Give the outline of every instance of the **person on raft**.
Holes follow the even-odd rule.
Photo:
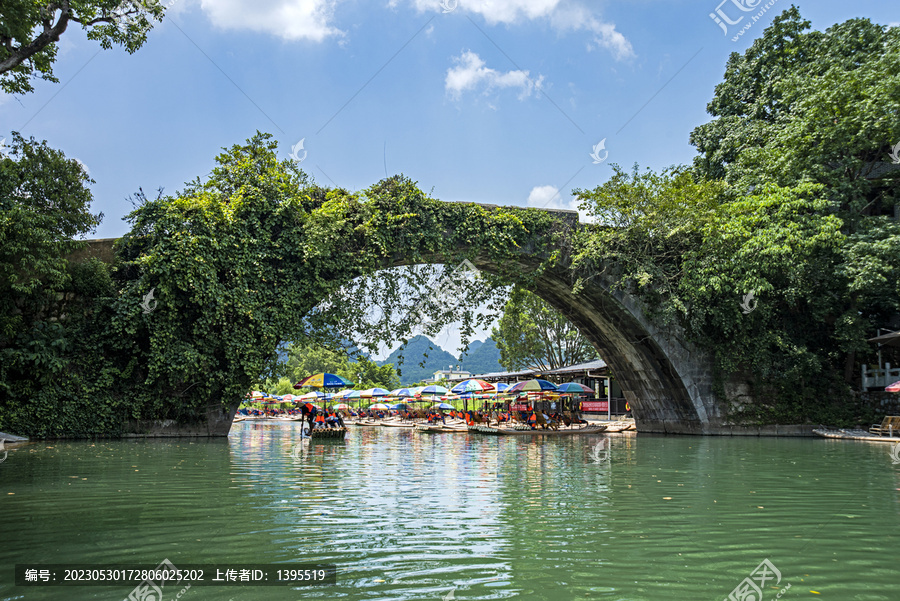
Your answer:
[[[318,413],[316,407],[312,403],[308,402],[301,406],[301,422],[304,420],[308,420],[310,432],[313,429],[317,414]]]

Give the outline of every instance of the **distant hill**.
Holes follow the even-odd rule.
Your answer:
[[[473,341],[470,345],[467,353],[461,357],[460,362],[462,369],[476,375],[493,372],[504,371],[500,363],[500,352],[495,343],[491,338],[487,338],[483,343],[480,341]]]
[[[418,335],[412,338],[404,349],[398,349],[391,353],[385,360],[378,362],[379,366],[391,363],[400,371],[400,382],[404,386],[432,377],[435,372],[442,369],[448,369],[451,365],[455,367],[458,363],[457,358],[437,345],[425,336]],[[404,360],[402,365],[399,365],[399,358],[401,354]]]

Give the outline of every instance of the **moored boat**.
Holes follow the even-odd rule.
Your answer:
[[[834,439],[853,440],[871,442],[877,442],[900,443],[900,433],[895,436],[884,436],[874,435],[864,430],[858,429],[841,429],[824,428],[820,429],[812,429],[813,433],[825,438]]]
[[[467,432],[468,430],[464,423],[460,422],[459,424],[415,424],[415,431],[420,432],[436,433],[453,432]]]
[[[517,436],[538,435],[555,436],[602,433],[606,430],[606,425],[590,425],[582,427],[553,429],[532,429],[527,426],[504,427],[502,428],[480,425],[475,425],[468,428],[469,432],[474,432],[491,435],[510,435]]]
[[[605,431],[609,433],[615,433],[635,430],[635,425],[633,421],[621,421],[617,422],[612,422],[601,424],[606,427]]]

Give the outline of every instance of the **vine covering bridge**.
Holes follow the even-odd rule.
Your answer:
[[[675,326],[658,326],[644,311],[639,301],[601,277],[583,277],[578,289],[567,250],[579,220],[576,212],[435,201],[407,189],[402,181],[366,202],[313,209],[304,219],[304,238],[293,240],[297,248],[286,248],[286,238],[270,225],[258,224],[252,250],[274,261],[268,249],[277,249],[280,276],[310,283],[306,293],[265,313],[284,325],[285,313],[305,314],[322,300],[324,292],[360,276],[390,267],[427,263],[451,263],[467,257],[478,269],[503,277],[506,282],[524,284],[575,324],[612,368],[642,432],[701,434],[758,434],[761,430],[727,425],[724,402],[715,393],[711,356],[687,342]],[[161,308],[148,319],[146,335],[152,345],[167,340],[206,349],[218,348],[215,330],[192,327],[190,313],[217,312],[228,321],[217,326],[242,333],[264,352],[273,352],[279,341],[258,335],[260,316],[240,317],[233,307],[204,306],[206,296],[198,291],[197,277],[209,278],[219,297],[233,288],[264,286],[250,273],[237,278],[229,270],[229,252],[220,255],[220,264],[211,265],[207,255],[200,273],[195,265],[197,249],[212,244],[225,247],[235,231],[216,232],[182,215],[180,228],[168,228],[166,237],[147,235],[91,241],[88,247],[72,256],[76,261],[93,256],[107,262],[123,261],[142,264],[142,272],[132,291],[132,302],[153,285]],[[234,386],[206,387],[205,418],[190,424],[177,420],[145,419],[130,424],[132,431],[162,435],[183,433],[221,435],[227,433],[240,398],[232,392],[247,389],[249,368],[258,357],[243,355],[228,356],[227,348],[212,356],[215,363],[198,369],[193,378],[215,373],[235,380]],[[334,228],[317,232],[319,213],[328,208],[328,224],[341,223],[337,237]],[[771,426],[762,433],[785,433],[785,427]],[[739,395],[742,386],[726,383],[726,389]],[[288,283],[276,278],[265,283],[277,288]],[[179,365],[181,381],[190,381]]]

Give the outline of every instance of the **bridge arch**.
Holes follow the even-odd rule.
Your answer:
[[[723,418],[713,387],[713,363],[710,355],[685,341],[673,327],[660,327],[647,316],[638,300],[621,290],[614,290],[607,280],[592,279],[581,285],[578,292],[573,291],[576,282],[566,260],[559,261],[550,268],[541,269],[543,257],[534,255],[527,248],[506,260],[515,263],[515,270],[525,274],[541,271],[528,288],[567,318],[591,343],[611,368],[631,408],[639,430],[646,432],[694,434],[719,433]],[[495,259],[485,255],[477,255],[469,259],[478,269],[492,274],[509,273],[509,264],[499,264]],[[424,255],[416,261],[396,258],[383,266],[394,267],[424,262],[444,263],[445,257]],[[573,211],[545,210],[571,228],[578,224],[578,213]]]
[[[713,389],[711,356],[687,343],[676,329],[655,324],[643,310],[639,301],[600,278],[589,278],[577,291],[573,290],[575,277],[565,254],[566,238],[577,225],[578,213],[567,211],[544,211],[545,219],[531,231],[520,227],[514,250],[505,253],[479,247],[465,248],[464,237],[454,237],[449,228],[445,232],[453,247],[409,241],[409,231],[403,230],[407,240],[393,249],[385,250],[383,241],[366,242],[376,259],[342,271],[332,284],[339,284],[378,269],[421,263],[449,263],[453,254],[466,256],[479,269],[516,281],[510,274],[534,275],[525,279],[526,286],[568,318],[587,338],[611,367],[632,409],[639,431],[650,432],[704,434],[719,433],[730,428],[723,426],[723,412]],[[465,227],[461,223],[490,226],[493,210],[530,212],[537,209],[504,208],[470,203],[445,203],[428,198],[432,210],[442,214],[430,224],[435,227]],[[237,405],[237,400],[222,414],[211,402],[207,404],[211,433],[226,432]],[[94,240],[82,254],[112,261],[114,240]],[[322,299],[308,299],[306,311]],[[396,214],[409,209],[401,206],[391,210]],[[557,254],[555,261],[547,261],[548,254]],[[347,231],[358,231],[358,224]],[[227,367],[236,373],[235,365]]]

